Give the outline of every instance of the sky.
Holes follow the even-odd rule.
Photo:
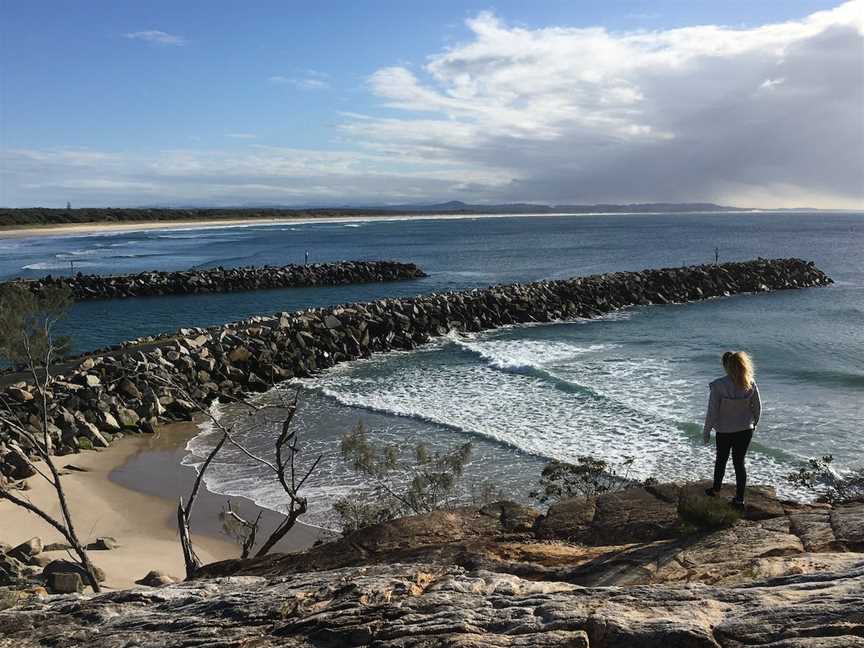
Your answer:
[[[0,207],[128,206],[355,205],[443,202],[573,204],[708,201],[745,207],[864,208],[864,0],[656,0],[417,1],[411,0],[317,1],[173,1],[0,0]]]

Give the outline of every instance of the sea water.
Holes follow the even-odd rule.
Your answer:
[[[593,455],[618,465],[633,456],[631,475],[664,479],[706,478],[714,458],[700,437],[709,381],[721,374],[719,357],[727,349],[748,349],[756,360],[765,411],[748,457],[751,481],[775,484],[782,493],[793,494],[782,478],[805,458],[832,454],[840,469],[862,464],[864,435],[864,214],[761,212],[757,213],[586,215],[403,219],[146,231],[0,240],[0,277],[63,274],[73,259],[76,271],[106,273],[301,262],[307,249],[311,260],[388,259],[417,262],[430,276],[426,279],[397,283],[77,303],[65,326],[82,350],[187,326],[209,325],[284,310],[592,273],[713,262],[716,247],[721,261],[795,256],[813,260],[837,282],[832,287],[739,296],[681,305],[634,307],[594,320],[509,328],[473,335],[451,334],[413,352],[394,352],[340,366],[257,397],[262,404],[277,404],[298,389],[301,403],[296,425],[304,437],[304,462],[324,456],[309,484],[310,520],[327,525],[333,500],[363,484],[339,458],[340,437],[361,421],[374,439],[407,447],[421,440],[440,452],[469,440],[474,446],[465,481],[476,486],[495,485],[506,495],[526,499],[547,460]],[[231,449],[224,451],[207,476],[208,489],[228,495],[242,494],[276,510],[284,503],[279,487],[259,468]],[[249,419],[228,407],[218,412],[241,427],[238,433],[256,452],[271,452],[279,411]],[[206,430],[189,444],[187,463],[195,464],[211,445],[214,435]]]

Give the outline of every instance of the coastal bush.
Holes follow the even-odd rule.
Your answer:
[[[795,472],[786,475],[786,481],[794,486],[805,488],[818,494],[817,500],[835,504],[857,502],[864,502],[864,468],[853,469],[844,474],[839,473],[832,467],[833,455],[826,455],[820,458],[811,458]]]
[[[559,461],[551,461],[543,468],[539,482],[540,490],[530,492],[531,497],[542,503],[578,496],[590,497],[609,492],[614,492],[641,485],[630,478],[630,472],[635,459],[627,456],[619,465],[614,465],[604,460],[590,456],[579,456],[575,464]]]
[[[470,442],[452,447],[446,452],[431,452],[425,444],[419,443],[410,448],[410,459],[404,461],[407,449],[394,445],[377,445],[370,441],[365,426],[360,422],[354,429],[343,436],[340,447],[343,458],[354,472],[369,479],[372,484],[367,488],[337,500],[333,508],[343,532],[347,533],[402,516],[420,514],[452,507],[460,501],[460,488],[465,466],[471,458],[472,446]]]
[[[682,495],[678,503],[677,511],[684,530],[694,527],[699,530],[718,530],[732,527],[740,518],[740,512],[721,498],[692,495],[688,496]]]

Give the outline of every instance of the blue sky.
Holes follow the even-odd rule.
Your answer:
[[[706,200],[763,206],[803,204],[854,208],[863,200],[852,180],[864,163],[864,127],[854,113],[862,108],[862,4],[817,1],[519,2],[51,2],[2,0],[0,94],[0,206],[24,206],[168,204],[321,204],[411,202],[430,200],[575,202],[675,200]],[[661,175],[656,165],[672,156],[680,161]],[[828,108],[819,115],[804,105],[815,100]],[[697,150],[709,153],[705,159],[687,159]]]

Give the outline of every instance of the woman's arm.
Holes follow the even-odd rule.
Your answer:
[[[708,405],[703,430],[703,439],[707,444],[710,440],[710,435],[711,429],[715,427],[717,413],[719,409],[720,397],[718,391],[711,386]]]
[[[750,400],[751,412],[752,410],[754,421],[754,428],[759,422],[761,416],[762,406],[760,393],[758,387],[754,381],[753,388],[753,394]]]

